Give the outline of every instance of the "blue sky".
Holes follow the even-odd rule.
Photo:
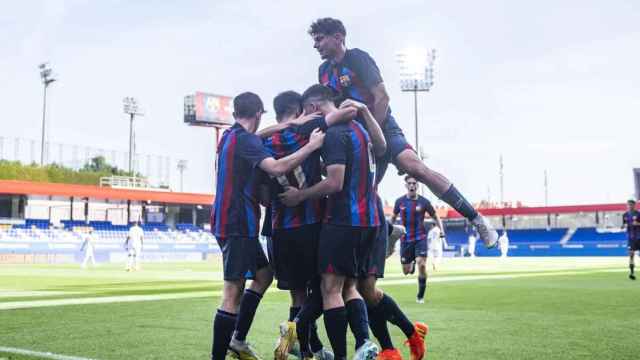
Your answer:
[[[496,201],[499,192],[498,159],[503,154],[505,165],[505,199],[540,205],[543,200],[543,171],[548,168],[550,204],[621,202],[633,193],[631,167],[640,167],[638,140],[640,133],[640,4],[632,1],[481,1],[391,1],[326,1],[319,3],[292,1],[183,1],[178,5],[163,1],[14,1],[0,13],[0,136],[39,139],[42,93],[36,65],[48,60],[61,80],[50,87],[49,141],[127,151],[129,125],[122,111],[122,97],[137,96],[146,113],[137,125],[138,150],[142,153],[159,154],[190,161],[185,176],[185,191],[212,192],[213,134],[209,129],[186,127],[182,122],[182,97],[197,90],[232,95],[247,90],[257,92],[270,107],[273,96],[285,89],[303,90],[315,81],[319,59],[305,30],[313,19],[325,16],[341,17],[348,29],[347,46],[366,49],[378,62],[391,98],[391,106],[408,139],[414,139],[412,97],[400,91],[395,52],[412,45],[437,48],[434,90],[420,97],[420,134],[430,165],[448,176],[473,202],[490,196]],[[390,170],[381,187],[382,196],[390,202],[404,192],[400,177]],[[179,179],[173,163],[171,182],[177,188]]]

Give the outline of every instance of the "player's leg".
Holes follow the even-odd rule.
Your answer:
[[[216,238],[222,253],[223,263],[223,274],[224,280],[222,294],[222,304],[214,316],[213,325],[213,336],[211,358],[214,360],[221,360],[225,359],[237,321],[237,315],[245,285],[245,280],[244,275],[246,266],[242,252],[243,248],[242,238],[225,238],[227,239]]]
[[[418,157],[415,151],[406,145],[405,148],[395,156],[394,162],[399,169],[414,177],[419,181],[424,184],[439,198],[448,204],[471,222],[477,228],[480,235],[487,247],[493,247],[497,244],[498,235],[489,222],[480,214],[475,210],[471,204],[457,189],[448,179],[441,174],[427,167]]]
[[[403,273],[405,275],[413,274],[415,270],[415,241],[401,241],[400,250],[400,259],[402,267]]]
[[[426,238],[415,242],[415,249],[414,253],[416,266],[418,270],[418,291],[416,299],[418,303],[423,303],[426,289],[427,278],[426,265],[426,258],[428,250]]]
[[[424,303],[424,299],[426,292],[427,280],[426,261],[426,257],[422,256],[418,256],[420,257],[416,257],[416,263],[418,271],[418,291],[416,299],[418,303]]]
[[[125,269],[127,271],[131,271],[133,267],[133,259],[134,251],[132,247],[129,247],[128,251],[127,249],[127,263]]]
[[[141,250],[139,247],[135,247],[137,248],[134,248],[133,262],[133,268],[135,271],[139,271],[140,269],[141,254]]]
[[[230,346],[238,353],[248,353],[252,352],[246,341],[246,337],[252,324],[255,314],[263,295],[271,284],[273,279],[273,273],[271,269],[268,265],[268,261],[261,246],[257,237],[245,238],[241,240],[246,242],[243,247],[244,256],[252,260],[247,260],[245,277],[252,278],[251,285],[245,291],[242,297],[239,309],[234,335]]]
[[[631,243],[629,247],[629,268],[630,270],[629,277],[632,281],[636,279],[634,270],[635,268],[634,256],[635,252],[635,247],[633,243]]]
[[[334,273],[326,273],[322,274],[321,289],[322,296],[324,321],[326,329],[334,354],[337,359],[345,359],[347,354],[346,341],[346,337],[348,321],[346,308],[342,297],[342,293],[345,277]]]
[[[311,281],[309,287],[307,297],[295,320],[297,337],[299,341],[303,358],[309,358],[314,357],[318,359],[324,359],[325,351],[318,337],[315,321],[323,314],[323,307],[322,296],[320,288],[320,278],[318,277]]]

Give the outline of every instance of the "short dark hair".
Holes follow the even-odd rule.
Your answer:
[[[302,98],[302,103],[306,104],[312,101],[333,101],[334,95],[332,89],[324,85],[320,84],[316,84],[311,86],[303,93]]]
[[[312,23],[308,31],[309,35],[317,34],[332,35],[339,33],[346,37],[346,30],[343,24],[340,20],[328,17],[324,18],[321,18]]]
[[[264,111],[263,103],[259,96],[254,93],[250,92],[245,92],[236,96],[233,101],[234,111],[233,115],[237,118],[249,118],[255,116],[256,113]]]
[[[294,91],[286,91],[279,94],[275,97],[273,101],[273,105],[276,115],[276,120],[282,120],[285,116],[295,115],[301,110],[302,100],[302,96],[298,93]]]
[[[413,179],[417,181],[417,180],[414,176],[410,175],[406,175],[404,178],[404,181],[407,182],[408,182],[408,179]]]
[[[636,203],[637,202],[633,199],[629,199],[627,202],[627,204],[631,205],[635,205]]]

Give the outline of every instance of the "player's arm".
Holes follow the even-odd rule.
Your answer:
[[[382,129],[366,105],[362,103],[350,99],[346,100],[340,105],[341,109],[351,107],[355,108],[365,121],[365,126],[370,136],[374,152],[377,157],[381,157],[386,151],[387,146]]]
[[[256,132],[256,136],[257,135],[262,138],[266,138],[278,132],[288,128],[292,126],[300,126],[306,123],[311,120],[321,117],[321,113],[318,112],[310,114],[303,114],[294,120],[283,122],[278,123],[274,125],[269,126],[263,129]]]
[[[316,128],[312,133],[309,139],[309,142],[296,152],[287,156],[276,160],[272,157],[266,157],[261,160],[258,165],[260,169],[261,169],[271,176],[280,176],[290,171],[301,164],[310,154],[321,147],[324,139],[324,133]]]
[[[341,164],[327,165],[327,177],[313,186],[299,190],[293,187],[287,187],[284,193],[279,194],[280,199],[286,206],[293,207],[305,200],[319,198],[341,191],[344,183],[345,165]]]
[[[401,200],[397,199],[394,205],[393,213],[390,219],[390,223],[393,225],[397,221],[397,217],[400,212],[400,201]]]
[[[374,98],[373,105],[373,114],[377,122],[382,125],[386,119],[388,111],[389,105],[389,97],[383,82],[382,82],[369,89]]]
[[[333,111],[326,115],[325,120],[327,128],[328,127],[341,123],[343,123],[353,119],[357,116],[358,110],[354,108],[350,107],[346,107],[340,106],[340,109]]]

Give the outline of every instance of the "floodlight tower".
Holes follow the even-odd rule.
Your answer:
[[[183,173],[185,169],[186,171],[187,165],[187,160],[179,160],[177,164],[177,167],[180,173],[180,191],[183,192]]]
[[[412,48],[403,50],[397,54],[397,59],[400,69],[400,83],[402,92],[413,92],[414,96],[415,146],[416,151],[421,160],[424,160],[423,153],[420,148],[419,143],[418,112],[417,97],[419,92],[429,92],[434,83],[434,75],[433,75],[436,50],[432,49],[428,50],[423,48]]]
[[[124,113],[130,115],[130,121],[129,144],[129,173],[133,175],[133,162],[134,144],[134,140],[133,123],[136,115],[143,116],[138,104],[137,99],[130,97],[125,97],[123,100],[123,105]]]
[[[44,166],[45,142],[46,118],[46,101],[47,89],[49,85],[57,80],[52,73],[52,69],[50,68],[48,63],[44,62],[37,67],[40,69],[40,75],[43,85],[44,90],[43,101],[42,127],[41,145],[41,149],[40,166]]]

